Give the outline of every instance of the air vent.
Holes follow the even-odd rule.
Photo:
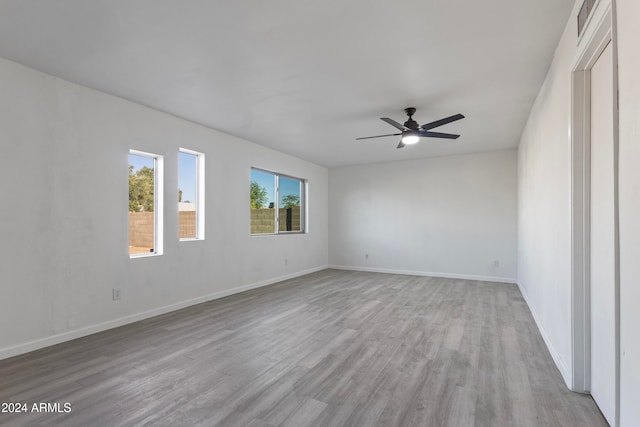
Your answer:
[[[579,12],[577,17],[578,31],[578,36],[581,35],[585,27],[586,22],[597,0],[585,0]]]

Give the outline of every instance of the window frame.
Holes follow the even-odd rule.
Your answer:
[[[178,238],[180,242],[193,241],[200,241],[205,240],[205,154],[197,151],[181,147],[178,150],[178,189],[179,187],[179,175],[180,153],[182,153],[196,156],[196,231],[196,237],[182,238],[179,237],[179,229],[180,225],[179,216],[179,204],[178,207]]]
[[[157,154],[133,149],[129,149],[128,155],[136,155],[153,159],[154,163],[154,252],[134,254],[129,253],[129,259],[150,257],[157,256],[162,256],[164,253],[164,237],[163,233],[164,225],[164,156]]]
[[[250,225],[249,230],[251,236],[293,235],[300,234],[307,234],[308,230],[307,204],[308,182],[306,179],[286,174],[275,172],[270,170],[252,166],[250,167],[249,182],[249,189],[251,184],[251,171],[255,170],[275,175],[274,176],[274,200],[275,222],[274,231],[270,233],[251,233],[251,212],[250,215]],[[290,231],[280,231],[280,177],[298,181],[300,182],[300,230]],[[249,210],[251,211],[251,206]]]

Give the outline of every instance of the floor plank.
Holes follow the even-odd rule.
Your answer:
[[[515,285],[452,279],[327,270],[199,305],[6,360],[0,362],[0,402],[72,403],[71,413],[0,414],[0,425],[17,426],[59,425],[64,426],[335,426],[602,426],[607,425],[590,397],[568,391],[546,348],[520,292]]]

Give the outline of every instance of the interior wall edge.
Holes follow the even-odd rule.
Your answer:
[[[529,310],[544,341],[547,348],[568,389],[573,391],[572,387],[573,381],[571,371],[566,364],[560,355],[560,354],[555,348],[551,340],[538,316],[530,303],[526,292],[519,279],[517,285]]]
[[[434,277],[441,278],[470,280],[511,284],[516,284],[516,278],[493,276],[472,275],[464,274],[440,272],[415,271],[411,270],[401,270],[381,268],[376,268],[340,265],[329,265],[328,268],[341,270],[356,271],[391,274]]]
[[[324,265],[261,281],[231,288],[172,304],[137,313],[100,323],[26,342],[0,349],[0,360],[22,355],[44,348],[115,328],[196,305],[251,290],[267,286],[287,280],[324,270],[330,267]]]

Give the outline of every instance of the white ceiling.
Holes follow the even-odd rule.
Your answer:
[[[0,5],[0,55],[33,68],[161,110],[327,167],[502,149],[516,146],[533,102],[548,69],[556,45],[573,5],[574,0],[343,0],[339,1],[277,0],[1,0]],[[378,119],[384,115],[404,123],[404,107],[417,107],[415,118],[420,124],[461,112],[468,118],[434,130],[463,134],[458,140],[423,139],[420,144],[396,151],[399,136],[356,142],[355,137],[394,133],[395,129]]]

